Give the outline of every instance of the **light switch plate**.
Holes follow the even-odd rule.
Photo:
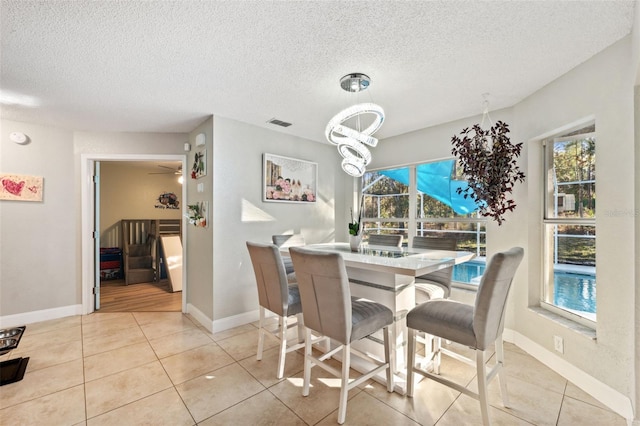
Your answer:
[[[197,186],[197,192],[200,193],[204,192],[204,183],[198,183]]]

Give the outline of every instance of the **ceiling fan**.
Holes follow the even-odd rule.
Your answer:
[[[182,175],[182,165],[179,165],[177,168],[160,165],[157,166],[166,170],[159,172],[151,172],[147,174],[169,174]]]

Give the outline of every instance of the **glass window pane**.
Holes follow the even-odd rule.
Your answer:
[[[390,222],[376,221],[370,222],[363,222],[363,228],[366,234],[374,233],[385,234],[406,234],[408,226],[407,222]]]
[[[575,136],[570,138],[558,138],[552,142],[553,149],[552,154],[548,157],[551,162],[551,166],[548,184],[546,204],[547,218],[594,218],[596,203],[595,136]]]
[[[467,188],[467,182],[459,175],[455,160],[451,159],[423,164],[416,166],[417,196],[417,218],[426,218],[433,217],[442,218],[465,217],[475,216],[477,205],[470,197],[464,198],[464,194],[458,194],[457,190]]]
[[[409,218],[409,170],[406,166],[405,168],[394,169],[370,172],[366,172],[363,176],[363,191],[365,208],[363,218]]]
[[[545,225],[546,233],[546,248],[545,288],[544,297],[546,302],[595,321],[596,315],[596,270],[595,266],[596,234],[596,226],[588,226],[557,224],[549,224]]]

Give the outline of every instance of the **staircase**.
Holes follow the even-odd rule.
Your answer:
[[[126,285],[144,282],[152,282],[156,281],[156,270],[154,266],[153,246],[155,242],[155,225],[155,221],[151,220],[127,220],[123,219],[121,222],[125,284]]]
[[[121,223],[124,276],[126,285],[145,282],[158,282],[160,278],[160,261],[158,240],[160,235],[173,234],[181,234],[181,220],[123,219]]]
[[[128,247],[128,252],[125,256],[125,284],[129,284],[145,282],[152,282],[156,280],[156,270],[153,265],[154,261],[153,256],[150,255],[151,249],[150,244],[133,244]]]

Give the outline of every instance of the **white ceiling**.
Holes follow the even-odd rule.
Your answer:
[[[491,110],[511,106],[631,32],[634,15],[634,1],[258,1],[45,1],[1,0],[0,100],[2,118],[90,131],[190,132],[211,113],[323,142],[325,124],[335,113],[356,101],[356,95],[340,90],[338,80],[347,73],[364,72],[372,78],[371,88],[359,98],[383,105],[387,119],[377,135],[381,139],[481,112],[482,94],[488,92]],[[265,122],[274,117],[294,124],[285,130]]]

